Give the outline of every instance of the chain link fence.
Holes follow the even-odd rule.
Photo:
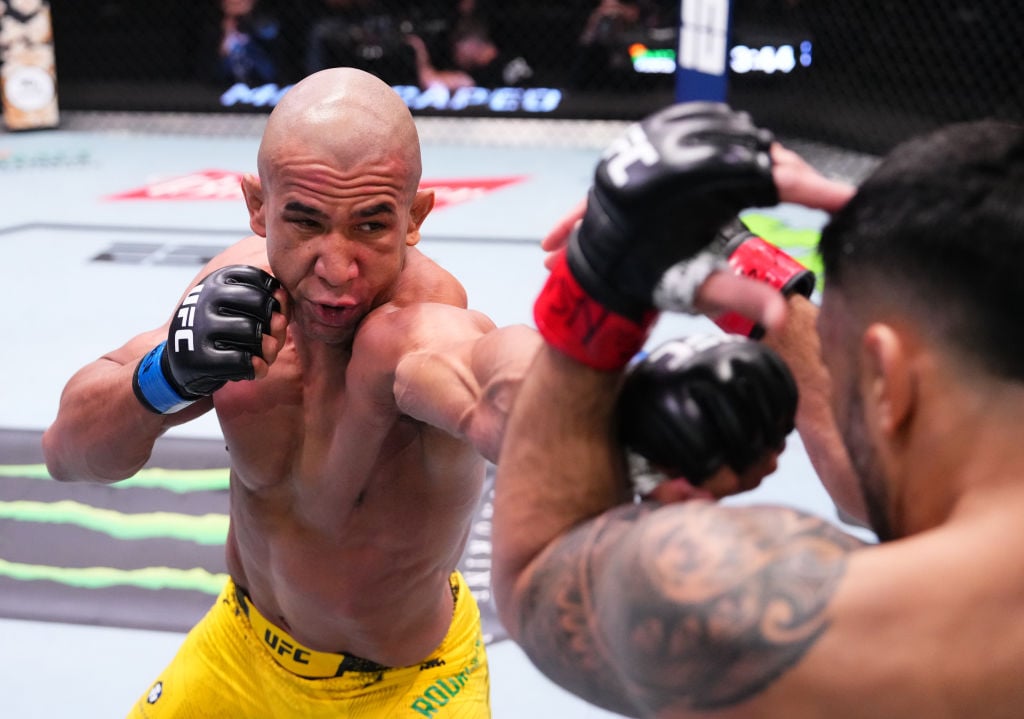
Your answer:
[[[799,0],[740,0],[734,14],[733,72],[729,88],[732,103],[750,110],[761,122],[810,139],[881,153],[908,136],[948,123],[991,116],[1018,121],[1024,119],[1024,87],[1017,49],[1024,30],[1024,7],[1016,0]],[[753,48],[788,44],[807,43],[810,64],[788,73],[753,72],[737,75],[736,46],[745,44]]]
[[[600,120],[593,142],[604,137],[607,125],[635,119],[671,102],[675,96],[674,66],[678,42],[679,0],[427,0],[198,0],[188,3],[141,3],[134,0],[51,0],[60,110],[71,112],[127,112],[154,118],[161,113],[266,113],[291,83],[324,66],[351,65],[370,70],[397,88],[418,117],[502,119],[500,133],[536,133],[525,119],[540,118],[573,123],[562,136],[580,138],[580,120]],[[1017,43],[1024,34],[1024,9],[1012,0],[732,0],[728,100],[780,134],[877,155],[908,136],[943,123],[989,116],[1020,120],[1024,112]],[[18,21],[43,0],[0,0],[0,8],[8,7],[0,40],[9,43],[23,32]]]

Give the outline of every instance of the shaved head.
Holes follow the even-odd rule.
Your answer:
[[[296,157],[319,156],[326,162],[342,167],[349,167],[365,161],[389,160],[397,163],[407,176],[410,202],[422,176],[419,140],[411,113],[395,91],[374,75],[352,68],[329,68],[306,77],[285,94],[269,117],[258,152],[258,171],[263,184],[273,183],[275,168]]]

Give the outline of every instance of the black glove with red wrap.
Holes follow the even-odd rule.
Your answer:
[[[643,345],[657,314],[652,292],[668,267],[694,255],[711,243],[720,227],[745,207],[771,205],[778,201],[769,151],[773,135],[754,126],[749,116],[718,103],[685,103],[669,107],[634,125],[601,156],[583,217],[534,305],[535,324],[547,342],[572,358],[599,370],[621,369]]]
[[[782,250],[751,232],[738,217],[723,226],[709,246],[692,259],[685,260],[670,268],[663,276],[654,291],[655,304],[660,310],[697,313],[692,301],[701,281],[707,277],[707,268],[730,269],[736,274],[763,282],[779,290],[785,295],[799,294],[810,298],[817,282],[814,273]],[[726,312],[712,319],[718,326],[730,333],[759,340],[764,334],[763,327],[735,312]]]

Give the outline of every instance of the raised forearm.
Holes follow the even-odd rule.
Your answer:
[[[866,521],[866,512],[855,473],[832,414],[830,396],[832,391],[830,378],[820,358],[819,340],[815,325],[818,309],[812,302],[800,295],[789,298],[789,311],[785,325],[777,331],[768,333],[764,341],[785,359],[795,377],[800,393],[796,422],[796,426],[813,467],[838,508],[854,519],[862,522]]]
[[[510,419],[498,465],[494,523],[495,586],[503,619],[514,637],[521,631],[523,593],[531,564],[548,544],[576,525],[630,499],[621,452],[613,436],[613,411],[620,374],[594,370],[579,364],[545,345],[540,350],[521,388]]]

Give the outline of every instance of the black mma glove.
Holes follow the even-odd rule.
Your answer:
[[[652,293],[666,269],[685,258],[691,257],[710,243],[721,226],[745,207],[778,203],[770,156],[771,134],[754,126],[749,116],[718,103],[687,103],[671,106],[634,125],[601,156],[583,217],[563,256],[558,260],[535,305],[535,322],[548,343],[579,361],[599,369],[621,369],[642,346],[656,315]]]
[[[656,470],[655,477],[634,477],[638,493],[647,494],[661,479],[683,477],[697,486],[725,465],[740,473],[768,452],[778,451],[794,427],[798,396],[796,385],[790,370],[777,354],[764,345],[736,336],[706,335],[665,342],[628,369],[616,408],[620,439],[628,451],[641,457]]]
[[[695,257],[676,264],[664,274],[654,291],[655,304],[659,309],[696,313],[693,302],[697,290],[708,274],[708,269],[728,269],[737,274],[761,281],[779,290],[785,295],[799,294],[810,298],[817,282],[814,273],[782,250],[752,233],[737,216],[722,227],[710,245]],[[757,339],[763,336],[764,328],[735,312],[727,312],[712,319],[716,324],[729,333]]]
[[[152,350],[139,362],[133,378],[133,389],[140,402],[153,412],[164,414],[180,411],[202,397],[208,396],[231,380],[245,380],[254,378],[252,356],[262,356],[262,335],[269,332],[272,313],[281,309],[273,294],[279,285],[276,279],[259,268],[242,265],[222,267],[211,273],[192,289],[182,303],[170,325],[167,339]]]

